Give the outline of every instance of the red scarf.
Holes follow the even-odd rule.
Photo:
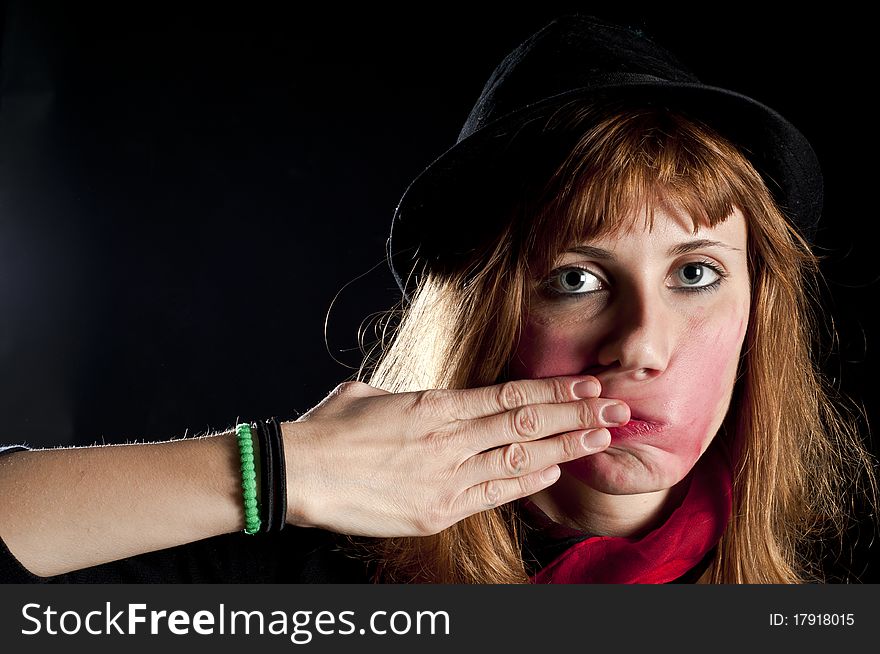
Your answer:
[[[728,522],[731,510],[732,473],[730,465],[722,449],[716,445],[706,451],[692,471],[688,491],[681,503],[664,523],[641,538],[599,536],[586,538],[568,548],[530,578],[532,583],[628,583],[651,584],[669,583],[683,576],[697,565],[718,542]],[[523,500],[523,508],[541,523],[555,535],[584,534],[553,522],[531,500]]]

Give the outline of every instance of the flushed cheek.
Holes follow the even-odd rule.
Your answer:
[[[603,393],[604,397],[627,399],[650,406],[653,413],[659,413],[670,424],[660,435],[615,440],[607,453],[582,458],[562,465],[567,472],[606,492],[645,492],[674,485],[687,474],[719,429],[728,408],[748,318],[748,308],[722,310],[717,307],[711,312],[699,312],[684,322],[665,370],[646,387],[625,386],[610,380]],[[549,325],[532,321],[526,323],[517,352],[510,362],[509,374],[511,379],[534,378],[580,374],[597,363],[598,340],[586,321]]]
[[[563,464],[566,471],[582,479],[595,488],[609,492],[646,492],[668,488],[684,478],[714,437],[721,425],[728,409],[734,384],[747,318],[734,314],[728,320],[690,321],[662,375],[651,382],[650,390],[633,392],[632,397],[637,397],[669,423],[661,433],[612,440],[610,451]]]
[[[743,338],[745,321],[733,314],[729,319],[713,325],[703,321],[693,323],[680,350],[680,359],[667,382],[689,391],[680,395],[679,408],[676,412],[683,429],[691,423],[693,433],[683,438],[692,447],[689,451],[696,459],[717,431],[726,413],[734,384]],[[675,388],[669,388],[670,396]]]
[[[527,322],[520,340],[519,346],[511,360],[509,370],[511,379],[543,378],[559,375],[578,375],[595,357],[595,348],[589,346],[590,337],[583,328],[550,326],[532,322]]]

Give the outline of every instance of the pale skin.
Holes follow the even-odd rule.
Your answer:
[[[297,421],[282,424],[288,484],[288,524],[355,535],[376,536],[423,536],[436,533],[475,513],[530,495],[552,514],[579,524],[592,516],[598,530],[621,533],[656,513],[672,485],[685,473],[714,433],[712,420],[698,433],[689,456],[612,445],[608,428],[627,423],[631,410],[621,399],[634,387],[658,385],[678,368],[687,330],[721,323],[709,314],[724,309],[726,318],[747,318],[747,281],[734,260],[721,253],[704,253],[724,260],[734,285],[709,299],[676,305],[657,285],[661,262],[652,256],[636,262],[635,253],[620,251],[632,263],[627,292],[635,301],[631,313],[616,313],[610,322],[569,316],[547,332],[586,345],[599,326],[616,325],[616,334],[598,360],[576,357],[563,367],[551,356],[543,368],[526,369],[538,376],[467,390],[433,390],[392,394],[356,381],[342,384]],[[206,437],[161,443],[29,451],[0,457],[0,537],[25,568],[38,575],[49,576],[243,529],[236,440],[230,432]],[[729,242],[745,247],[733,219],[718,231]],[[727,396],[720,392],[712,415],[721,417]],[[622,409],[619,419],[607,419],[611,405]],[[637,370],[647,370],[647,381],[630,378]],[[519,360],[528,361],[527,350],[521,349]],[[732,375],[725,372],[723,388]]]
[[[551,280],[565,295],[556,297],[537,286],[522,338],[510,366],[510,379],[547,377],[578,372],[595,375],[603,385],[602,395],[627,402],[634,418],[645,417],[666,423],[662,434],[617,438],[600,454],[563,464],[560,481],[530,497],[553,520],[595,535],[642,536],[663,521],[681,498],[682,481],[714,438],[728,410],[748,321],[750,303],[746,219],[738,209],[714,228],[702,226],[695,235],[692,219],[671,203],[656,208],[653,231],[647,231],[641,211],[622,233],[583,241],[583,252],[567,252],[558,257]]]
[[[557,480],[559,463],[601,452],[611,440],[606,426],[617,424],[600,418],[604,408],[619,402],[598,397],[600,386],[592,376],[579,375],[540,380],[524,380],[468,390],[437,390],[392,394],[356,381],[342,384],[298,421],[282,423],[288,484],[288,524],[357,535],[378,536],[422,536],[436,533],[472,514],[532,494]],[[163,443],[44,450],[14,453],[0,458],[0,536],[20,563],[35,575],[49,576],[244,529],[236,439],[230,433]]]

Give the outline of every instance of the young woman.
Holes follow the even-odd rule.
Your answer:
[[[871,458],[812,357],[817,263],[809,245],[821,208],[821,176],[812,149],[800,133],[777,113],[746,96],[701,84],[667,52],[643,36],[601,20],[575,15],[554,20],[507,56],[489,79],[456,144],[412,182],[395,213],[387,256],[405,297],[387,344],[365,360],[360,380],[343,384],[298,420],[239,437],[260,447],[256,505],[285,516],[265,535],[243,519],[240,460],[249,451],[229,433],[166,443],[37,451],[8,450],[0,464],[0,568],[15,581],[347,581],[474,583],[798,583],[822,578],[822,544],[843,531],[854,496],[875,502]]]

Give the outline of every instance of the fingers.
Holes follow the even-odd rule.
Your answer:
[[[462,446],[475,453],[510,444],[536,440],[557,434],[577,430],[586,430],[621,425],[629,421],[630,413],[628,406],[619,400],[597,398],[559,404],[538,404],[521,407],[505,413],[463,423],[460,428],[463,438]]]
[[[595,377],[587,376],[565,376],[540,379],[526,379],[506,382],[486,387],[471,389],[439,389],[414,393],[416,403],[433,415],[449,416],[459,420],[467,420],[494,415],[532,404],[557,403],[571,402],[580,399],[598,397],[601,391],[601,385]]]
[[[556,437],[533,442],[513,443],[473,456],[460,467],[465,483],[473,485],[492,480],[520,477],[543,470],[556,464],[572,460],[602,451],[610,445],[611,439],[610,432],[604,428],[579,430],[562,434]]]
[[[510,479],[498,479],[488,481],[470,488],[461,495],[457,505],[459,520],[479,512],[484,511],[535,493],[554,483],[559,478],[560,470],[558,466],[554,466],[545,470],[536,471],[527,475]]]
[[[475,483],[459,496],[456,509],[462,518],[535,493],[553,484],[562,472],[557,464],[601,452],[611,444],[611,434],[606,428],[563,434],[556,438],[530,443],[514,443],[471,458],[462,468],[462,473]]]
[[[526,468],[516,476],[486,479],[470,487],[458,497],[455,508],[460,519],[533,494],[555,483],[561,474],[561,469],[555,464],[544,466],[540,461],[556,460],[561,462],[600,452],[607,448],[611,440],[610,434],[605,428],[586,432],[578,432],[533,445],[541,445],[542,449],[516,463],[516,457],[523,452],[521,444],[513,444],[508,448],[499,448],[496,452],[505,462],[489,464],[490,468],[500,467],[510,469]]]

